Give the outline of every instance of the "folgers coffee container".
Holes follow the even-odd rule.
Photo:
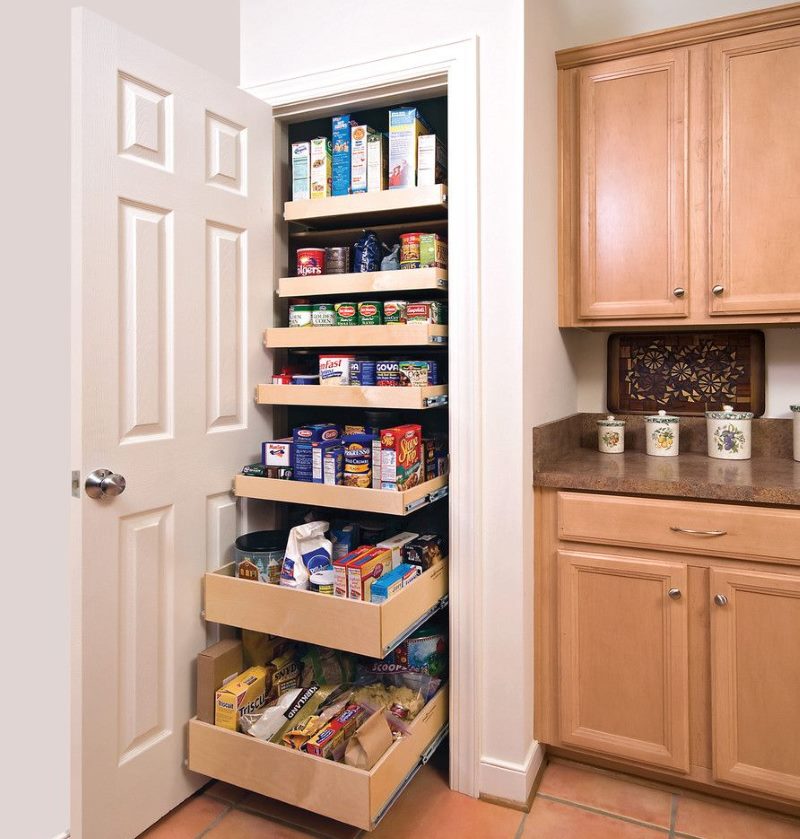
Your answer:
[[[359,325],[382,325],[382,305],[380,301],[363,301],[358,304],[358,321]]]
[[[324,248],[300,248],[297,252],[297,276],[320,275],[326,273],[326,252]]]
[[[355,303],[351,302],[343,302],[334,304],[336,316],[336,326],[354,325],[358,325],[358,311]]]
[[[605,453],[620,453],[624,452],[625,435],[625,421],[616,419],[612,414],[604,419],[597,421],[598,437],[598,451]]]
[[[330,247],[326,249],[326,258],[325,273],[330,274],[341,274],[350,272],[350,249],[348,245],[344,247]]]
[[[422,234],[418,233],[408,233],[400,235],[400,269],[416,269],[420,268],[420,238]]]
[[[383,304],[383,319],[385,324],[394,323],[406,323],[406,313],[407,301],[394,300],[396,301],[385,301]]]

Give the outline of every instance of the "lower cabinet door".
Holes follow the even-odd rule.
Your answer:
[[[559,550],[559,715],[560,737],[563,744],[684,772],[689,771],[688,627],[687,568],[682,563]]]
[[[713,751],[713,770],[716,780],[784,797],[800,799],[800,576],[713,568],[710,575]]]

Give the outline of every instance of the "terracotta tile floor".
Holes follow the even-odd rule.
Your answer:
[[[575,764],[556,761],[548,765],[529,814],[459,795],[447,787],[447,749],[440,748],[432,761],[423,768],[377,829],[370,834],[322,817],[222,783],[213,783],[169,814],[142,835],[141,839],[299,839],[310,836],[319,839],[449,839],[644,839],[800,839],[800,821],[716,799],[672,791],[638,783]]]

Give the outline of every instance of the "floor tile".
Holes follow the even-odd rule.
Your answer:
[[[612,777],[590,769],[557,763],[551,763],[546,768],[538,792],[557,798],[590,806],[611,813],[669,828],[671,815],[672,795],[668,792]]]
[[[423,767],[374,832],[364,835],[370,839],[461,839],[514,839],[522,821],[523,813],[449,791],[446,768],[432,761]]]
[[[249,793],[241,801],[238,806],[246,810],[254,810],[263,815],[287,823],[300,829],[306,829],[333,839],[352,839],[359,833],[359,829],[324,817],[313,812],[253,793]]]
[[[205,795],[233,804],[237,803],[249,794],[249,791],[221,781],[216,781],[202,791]]]
[[[708,799],[689,797],[684,795],[679,799],[675,832],[705,839],[800,839],[800,820],[779,817],[754,809]]]
[[[662,830],[634,824],[616,818],[587,811],[570,805],[541,798],[536,796],[531,811],[526,817],[520,839],[666,839],[668,833]]]
[[[313,834],[298,830],[249,813],[237,810],[232,810],[211,830],[203,835],[203,839],[306,839]]]
[[[201,832],[206,829],[228,809],[229,805],[203,795],[199,795],[191,798],[167,815],[141,835],[138,839],[194,839]]]

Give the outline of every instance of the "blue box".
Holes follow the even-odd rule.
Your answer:
[[[329,453],[335,453],[338,449],[338,457],[334,458],[333,464],[327,468],[333,468],[333,473],[334,477],[338,473],[339,479],[338,483],[341,483],[341,477],[343,472],[344,452],[341,440],[335,439],[312,443],[312,481],[315,483],[328,483],[325,479],[325,460]]]
[[[294,444],[292,450],[292,459],[293,479],[306,482],[312,482],[313,478],[313,444],[308,442]]]
[[[311,425],[301,426],[294,428],[292,438],[294,443],[310,443],[338,439],[341,435],[341,431],[340,427],[332,423],[321,423]]]
[[[373,581],[370,593],[370,599],[372,603],[380,603],[385,601],[398,592],[419,575],[419,568],[408,564],[402,564],[393,570],[388,572],[378,579]]]
[[[332,196],[349,195],[351,182],[351,128],[358,123],[352,119],[350,114],[332,117]]]

